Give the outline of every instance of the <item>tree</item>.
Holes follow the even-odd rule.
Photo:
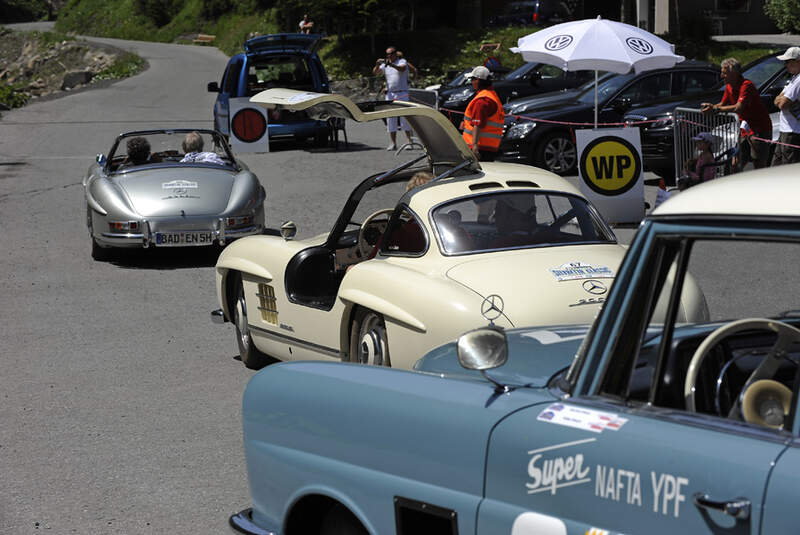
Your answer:
[[[773,20],[780,30],[793,33],[800,32],[800,0],[767,0],[764,9],[765,13]]]

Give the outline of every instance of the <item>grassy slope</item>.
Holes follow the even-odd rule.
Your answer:
[[[369,74],[377,57],[381,57],[387,45],[396,45],[420,71],[417,86],[439,81],[448,71],[481,64],[490,53],[499,58],[503,65],[513,69],[522,64],[522,57],[509,51],[519,38],[534,30],[529,27],[507,27],[472,30],[459,30],[448,28],[414,32],[399,32],[372,36],[365,34],[329,37],[321,48],[320,55],[332,80],[339,80]],[[272,11],[245,14],[227,13],[214,22],[202,19],[200,0],[186,0],[180,13],[169,24],[157,29],[152,22],[135,12],[133,0],[71,0],[59,15],[55,29],[83,34],[132,39],[171,42],[188,42],[190,36],[199,32],[217,35],[215,45],[228,55],[242,51],[242,44],[251,32],[274,33],[279,31]],[[721,59],[731,56],[738,57],[743,64],[770,51],[762,48],[756,49],[734,43],[687,42],[678,44],[677,51],[688,58],[703,59],[718,63]],[[501,43],[500,49],[491,52],[479,50],[482,43]]]

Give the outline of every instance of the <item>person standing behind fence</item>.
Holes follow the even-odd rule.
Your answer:
[[[305,34],[310,34],[314,24],[313,21],[309,20],[309,16],[306,12],[303,17],[299,23],[299,29],[300,33]]]
[[[406,60],[399,58],[395,47],[391,46],[386,49],[386,57],[378,59],[373,69],[373,74],[376,75],[383,73],[386,79],[386,100],[390,101],[394,100],[409,101],[409,95],[408,70]],[[410,127],[404,119],[399,119],[396,117],[391,117],[387,119],[387,128],[391,141],[386,150],[396,150],[396,133],[398,129],[398,121],[400,127],[405,133],[410,144],[412,141],[410,131]]]
[[[491,73],[485,66],[476,66],[467,77],[471,81],[476,94],[467,107],[462,125],[464,140],[480,161],[494,161],[499,149],[500,142],[503,134],[504,120],[504,112],[502,104],[492,84]]]
[[[784,61],[788,72],[793,75],[791,80],[774,100],[774,104],[780,109],[780,126],[779,143],[798,146],[798,148],[778,144],[772,162],[772,166],[800,162],[800,73],[800,47],[789,47],[783,55],[777,57],[777,59]]]
[[[721,62],[721,76],[726,82],[725,90],[721,101],[717,104],[703,103],[700,108],[703,113],[720,112],[736,112],[739,119],[748,123],[753,132],[752,137],[740,133],[739,152],[748,151],[756,169],[768,166],[769,148],[768,143],[753,138],[772,140],[772,124],[767,110],[761,99],[758,91],[754,84],[742,76],[742,68],[740,62],[734,58],[727,58]]]

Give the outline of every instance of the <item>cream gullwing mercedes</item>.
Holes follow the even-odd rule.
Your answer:
[[[214,322],[233,322],[242,362],[249,368],[259,368],[276,360],[337,360],[410,369],[421,355],[467,331],[490,323],[507,328],[525,325],[562,325],[590,323],[598,313],[625,252],[606,223],[577,189],[553,173],[524,165],[478,162],[449,120],[431,108],[403,101],[354,103],[342,95],[270,89],[250,99],[270,109],[304,110],[314,118],[340,117],[361,122],[403,115],[427,150],[393,169],[368,176],[352,191],[330,233],[305,240],[294,240],[295,224],[286,222],[279,236],[252,236],[235,241],[222,252],[216,266],[216,290],[221,308],[212,312]],[[691,282],[683,295],[681,317],[694,321],[708,315],[702,293]],[[426,184],[405,191],[406,182],[421,170],[436,177]]]

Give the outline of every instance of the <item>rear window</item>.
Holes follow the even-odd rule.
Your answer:
[[[297,89],[313,89],[313,79],[306,59],[299,56],[273,56],[260,58],[251,58],[248,63],[247,86],[247,96],[252,96],[264,90],[275,87],[281,87]]]
[[[581,198],[560,193],[538,192],[497,192],[475,196],[443,204],[434,209],[432,216],[440,245],[446,254],[460,254],[507,249],[538,247],[597,242],[615,243],[614,235],[591,206]]]

